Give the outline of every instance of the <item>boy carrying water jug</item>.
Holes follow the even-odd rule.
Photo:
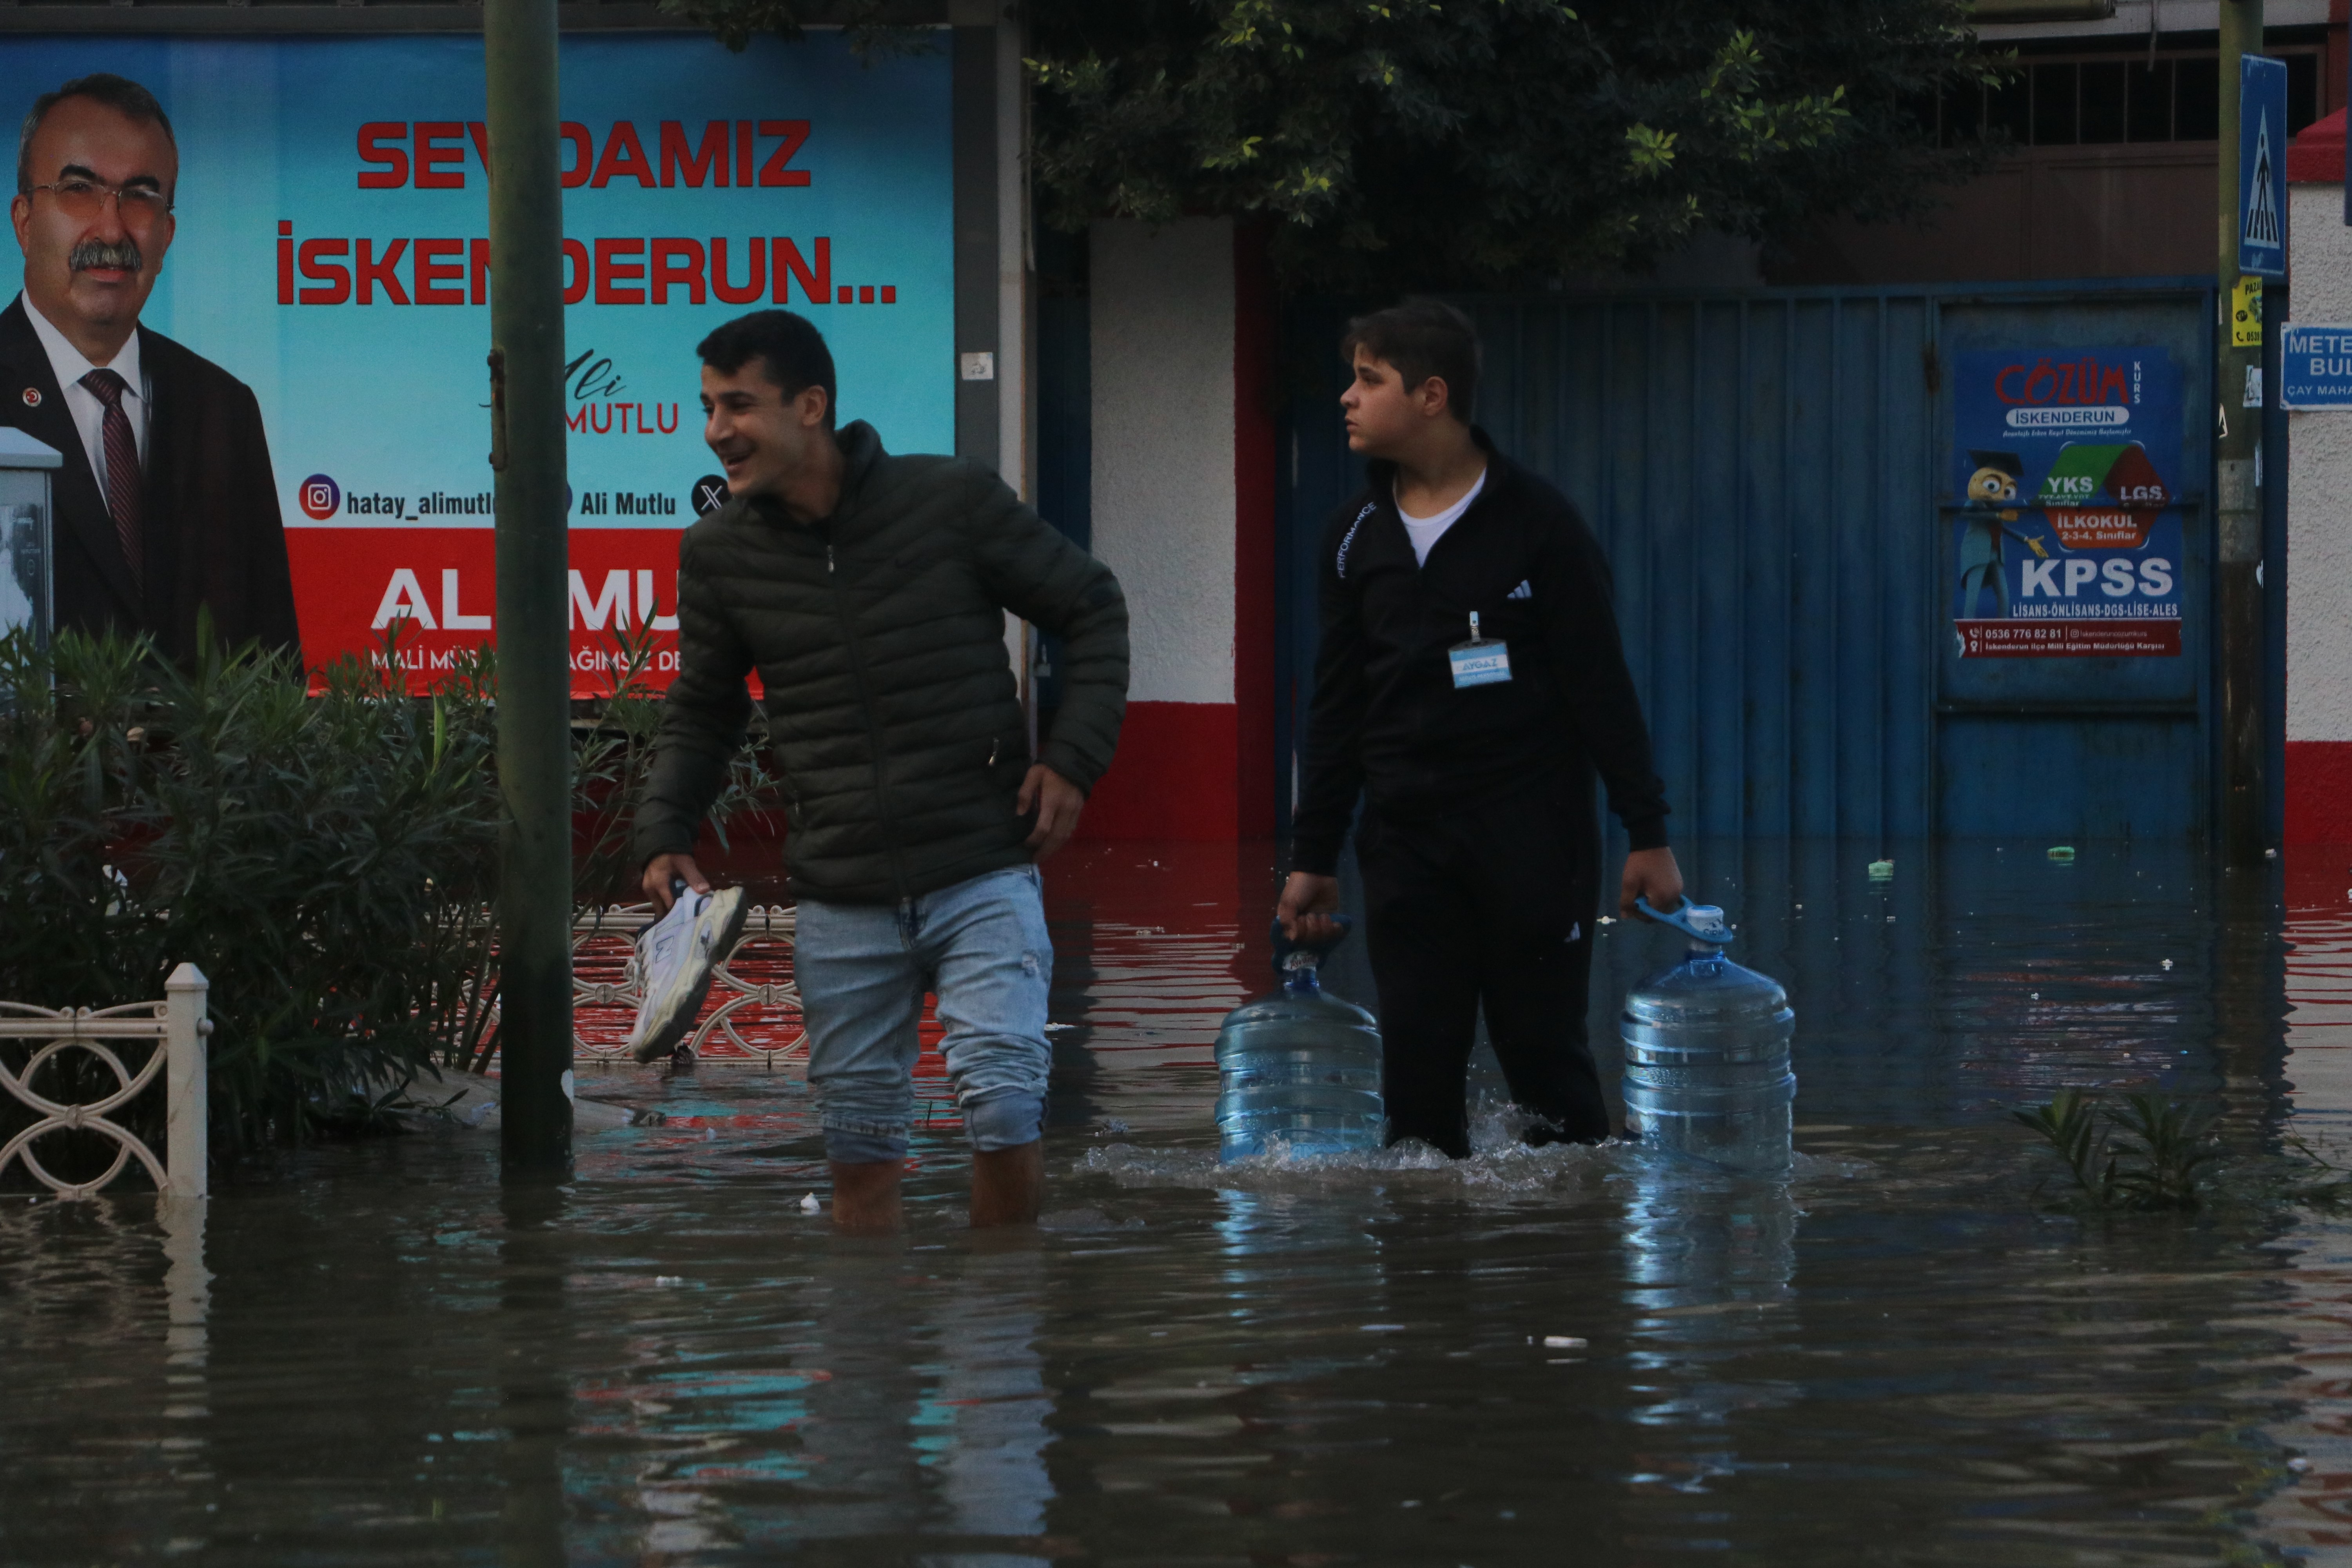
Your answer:
[[[1318,556],[1321,628],[1289,872],[1276,915],[1290,939],[1318,944],[1337,936],[1339,850],[1361,795],[1357,850],[1364,885],[1368,944],[1380,1002],[1389,1142],[1421,1139],[1456,1159],[1468,1155],[1466,1068],[1481,1006],[1528,1142],[1599,1142],[1611,1132],[1585,1026],[1601,855],[1593,794],[1596,770],[1632,842],[1620,885],[1620,911],[1635,918],[1637,898],[1673,910],[1684,887],[1664,828],[1667,807],[1613,614],[1610,570],[1592,532],[1557,488],[1501,453],[1471,419],[1481,353],[1474,325],[1457,309],[1419,299],[1351,321],[1341,345],[1354,376],[1341,401],[1350,449],[1369,458],[1369,485],[1331,518]]]

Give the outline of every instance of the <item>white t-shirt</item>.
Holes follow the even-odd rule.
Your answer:
[[[1405,512],[1400,500],[1398,507],[1399,515],[1407,531],[1419,564],[1425,564],[1428,553],[1441,536],[1478,498],[1483,490],[1486,472],[1484,468],[1463,498],[1434,516],[1422,518]]]

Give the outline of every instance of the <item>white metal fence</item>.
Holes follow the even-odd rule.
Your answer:
[[[208,981],[193,963],[183,963],[168,977],[165,999],[100,1009],[50,1010],[0,1000],[0,1040],[29,1040],[35,1047],[20,1070],[0,1058],[0,1092],[34,1111],[37,1120],[0,1146],[0,1177],[16,1163],[60,1199],[89,1198],[125,1173],[135,1159],[166,1197],[203,1197],[208,1194],[206,1057]],[[69,1183],[45,1167],[34,1146],[43,1137],[71,1130],[95,1133],[114,1142],[114,1160],[102,1173],[88,1181]],[[94,1100],[55,1100],[33,1087],[43,1068],[73,1049],[87,1053],[110,1070],[114,1087]],[[111,1118],[160,1076],[164,1079],[166,1144],[162,1159],[143,1140]],[[152,1042],[146,1058],[134,1071],[125,1064],[115,1042]]]
[[[0,1000],[0,1041],[30,1041],[35,1046],[20,1069],[0,1058],[0,1093],[33,1111],[36,1120],[0,1145],[0,1178],[15,1164],[60,1199],[89,1198],[139,1164],[166,1197],[203,1197],[208,1194],[205,1040],[214,1029],[207,1015],[208,981],[193,963],[181,963],[166,982],[166,999],[110,1007],[55,1010]],[[713,976],[713,1001],[687,1043],[692,1052],[775,1063],[805,1058],[805,1032],[791,962],[795,910],[779,904],[753,908],[738,947]],[[581,1025],[575,1049],[583,1061],[625,1059],[625,1036],[645,994],[634,943],[656,915],[648,904],[609,908],[576,921],[573,947],[574,1004]],[[73,1131],[95,1133],[114,1142],[114,1158],[103,1173],[87,1181],[68,1181],[45,1166],[35,1146],[46,1136]],[[112,1086],[93,1100],[58,1100],[34,1086],[46,1065],[78,1049],[108,1068]],[[161,1155],[114,1117],[162,1076],[164,1083],[166,1134]],[[135,1068],[126,1063],[117,1045],[144,1041],[152,1047]]]

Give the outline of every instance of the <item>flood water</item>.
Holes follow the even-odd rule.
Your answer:
[[[826,1194],[812,1107],[795,1070],[583,1068],[582,1092],[665,1114],[664,1121],[583,1138],[575,1179],[560,1188],[501,1188],[494,1137],[458,1131],[314,1148],[229,1173],[205,1210],[158,1222],[152,1199],[0,1206],[0,1562],[288,1563],[1746,1563],[2161,1564],[2352,1561],[2352,1218],[2239,1203],[2184,1216],[2052,1214],[2053,1163],[2006,1114],[2060,1088],[2152,1089],[2221,1107],[2234,1146],[2352,1143],[2352,888],[2342,850],[2298,852],[2274,871],[2224,879],[2178,849],[2091,844],[2060,866],[2037,844],[1896,847],[1891,881],[1867,879],[1883,845],[1769,845],[1685,851],[1693,887],[1739,922],[1733,956],[1785,982],[1797,1012],[1798,1170],[1785,1182],[1677,1173],[1622,1148],[1518,1150],[1491,1116],[1482,1153],[1459,1166],[1394,1152],[1349,1168],[1217,1168],[1209,1045],[1221,1014],[1265,983],[1268,847],[1081,845],[1048,871],[1059,952],[1047,1219],[1038,1234],[973,1238],[960,1226],[966,1163],[947,1107],[917,1139],[908,1233],[898,1241],[837,1240],[800,1199]],[[1595,1046],[1613,1083],[1615,999],[1677,952],[1670,933],[1606,926],[1595,978]],[[1327,972],[1332,989],[1370,1003],[1360,954]]]

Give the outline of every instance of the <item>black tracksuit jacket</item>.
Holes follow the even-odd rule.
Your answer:
[[[1571,503],[1548,481],[1500,454],[1483,431],[1473,431],[1489,463],[1483,492],[1418,563],[1394,502],[1394,465],[1370,464],[1368,486],[1330,518],[1318,555],[1320,639],[1294,830],[1294,869],[1332,875],[1360,792],[1383,816],[1405,819],[1444,812],[1548,783],[1563,789],[1589,821],[1596,766],[1635,850],[1664,846],[1667,807],[1613,614],[1612,576],[1598,542]],[[1447,650],[1468,638],[1470,612],[1478,612],[1482,636],[1508,644],[1511,680],[1465,689],[1454,687]]]

